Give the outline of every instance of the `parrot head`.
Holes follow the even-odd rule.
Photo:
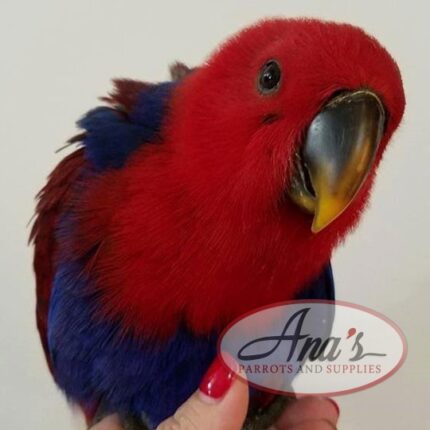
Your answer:
[[[324,242],[338,240],[355,225],[368,199],[370,187],[382,155],[393,132],[398,126],[403,114],[405,101],[399,69],[389,53],[373,38],[360,29],[346,24],[301,19],[293,20],[276,19],[261,22],[244,30],[229,40],[201,67],[188,76],[179,91],[181,103],[177,110],[176,132],[177,152],[183,155],[185,176],[190,178],[192,191],[197,199],[210,205],[225,203],[237,211],[233,216],[245,217],[245,224],[272,217],[281,229],[300,231],[302,237],[311,239],[320,236]]]

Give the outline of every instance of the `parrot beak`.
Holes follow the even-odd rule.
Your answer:
[[[373,92],[366,90],[360,90],[352,92],[345,92],[335,97],[325,105],[309,126],[305,142],[296,154],[294,162],[295,166],[288,192],[293,201],[300,207],[314,215],[311,231],[316,233],[322,230],[337,218],[350,204],[363,184],[373,164],[377,150],[383,134],[385,121],[385,112],[382,102]]]

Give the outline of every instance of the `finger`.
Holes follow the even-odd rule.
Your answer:
[[[195,393],[178,409],[174,415],[159,425],[156,430],[240,430],[245,419],[248,406],[248,387],[246,383],[236,378],[234,372],[226,367],[219,359],[216,359],[203,379],[199,390]]]
[[[115,414],[116,415],[111,415],[107,417],[106,417],[94,426],[89,429],[92,430],[123,430],[123,428],[117,415]]]
[[[280,429],[289,429],[294,426],[307,422],[311,422],[322,421],[322,430],[330,423],[335,428],[339,415],[339,408],[335,402],[332,399],[320,397],[305,397],[295,401],[288,406],[274,427]]]

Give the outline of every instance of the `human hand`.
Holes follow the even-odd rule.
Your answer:
[[[235,373],[229,370],[217,359],[211,366],[203,379],[199,389],[178,409],[174,415],[158,425],[157,430],[240,430],[244,422],[248,408],[249,392],[247,383],[235,377]],[[339,414],[338,405],[331,399],[319,397],[305,397],[294,401],[287,407],[280,418],[270,430],[335,430]],[[117,417],[114,415],[106,418],[91,429],[93,430],[123,430]]]

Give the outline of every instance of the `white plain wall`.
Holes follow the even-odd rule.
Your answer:
[[[33,212],[33,196],[43,184],[48,173],[62,156],[53,153],[74,131],[74,121],[83,113],[96,104],[96,97],[107,92],[110,77],[123,76],[151,80],[167,78],[167,64],[177,58],[192,65],[197,64],[226,36],[259,18],[276,15],[289,16],[311,16],[349,22],[362,26],[385,44],[398,61],[403,73],[408,105],[402,128],[397,134],[385,158],[374,192],[371,207],[358,230],[337,253],[334,262],[338,298],[372,307],[396,321],[406,333],[409,344],[409,356],[403,368],[391,379],[369,390],[338,398],[342,410],[340,429],[422,429],[430,427],[427,397],[430,379],[427,362],[430,353],[427,334],[430,269],[428,245],[430,162],[429,123],[429,90],[430,68],[428,44],[430,33],[427,19],[430,9],[425,1],[326,0],[322,1],[282,0],[154,1],[134,0],[14,1],[2,0],[0,6],[0,73],[1,217],[2,225],[0,245],[1,270],[0,332],[0,427],[15,430],[30,428],[35,430],[82,429],[80,420],[73,417],[66,403],[49,377],[36,333],[34,318],[34,284],[31,266],[31,250],[25,246],[28,233],[26,226]]]

